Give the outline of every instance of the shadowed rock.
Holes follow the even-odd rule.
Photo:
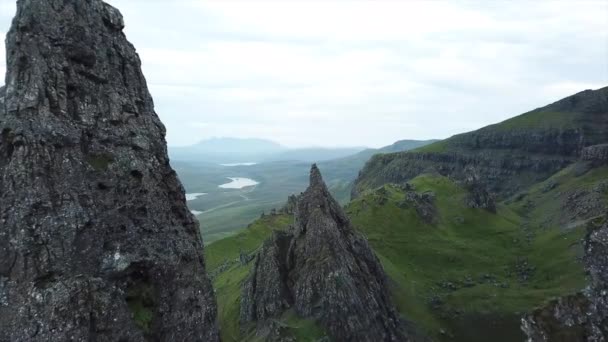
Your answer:
[[[0,341],[217,341],[216,303],[211,286],[205,274],[202,241],[197,223],[186,207],[183,188],[169,165],[164,137],[165,129],[156,114],[136,52],[123,33],[124,22],[119,11],[99,0],[18,0],[16,17],[7,37],[7,65],[6,86],[0,92]]]
[[[386,284],[386,276],[379,262],[365,239],[355,232],[340,206],[331,196],[317,167],[313,165],[310,175],[310,186],[298,199],[295,215],[295,226],[290,232],[276,232],[271,239],[267,240],[257,256],[251,273],[243,288],[241,307],[241,321],[243,325],[250,322],[257,322],[258,335],[274,319],[288,309],[293,309],[300,317],[317,320],[335,341],[408,341],[403,325],[390,300]],[[265,339],[278,339],[278,337],[265,335]]]

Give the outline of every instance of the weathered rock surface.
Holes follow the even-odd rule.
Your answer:
[[[7,38],[7,64],[6,87],[0,90],[0,285],[0,341],[218,341],[215,299],[204,269],[203,245],[197,223],[186,207],[183,188],[169,164],[164,137],[165,129],[156,114],[135,50],[122,32],[124,25],[120,12],[100,0],[19,0],[17,14]]]
[[[257,322],[258,335],[273,320],[291,307],[300,317],[317,320],[335,341],[407,341],[404,326],[390,301],[386,283],[386,276],[379,262],[365,239],[357,234],[337,202],[331,197],[317,167],[313,166],[310,177],[310,187],[299,197],[295,213],[295,226],[289,232],[276,232],[272,238],[267,240],[257,256],[251,273],[243,288],[241,303],[241,324]]]
[[[603,165],[608,164],[608,144],[601,144],[587,147],[582,150],[581,155],[581,159],[583,160],[592,162],[595,165]]]
[[[598,342],[608,340],[608,219],[601,228],[590,229],[585,239],[585,254],[584,261],[590,280],[590,285],[583,293],[557,299],[528,315],[522,321],[522,328],[531,342],[576,342],[591,341]]]
[[[435,203],[435,194],[431,192],[418,193],[414,191],[407,191],[404,200],[400,203],[400,207],[404,208],[413,207],[420,218],[424,222],[428,224],[433,224],[437,223],[438,219],[438,214],[437,209]],[[403,187],[407,189],[407,186]]]
[[[475,168],[470,166],[465,168],[464,174],[465,173],[463,182],[468,191],[468,194],[465,200],[467,206],[471,208],[480,208],[485,209],[496,214],[496,208],[495,195],[488,190],[488,185],[484,183],[483,178]]]

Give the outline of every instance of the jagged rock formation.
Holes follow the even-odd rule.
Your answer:
[[[422,221],[428,224],[433,224],[437,223],[438,219],[438,214],[437,209],[435,203],[435,194],[431,192],[418,193],[414,191],[407,191],[404,200],[400,203],[400,207],[405,208],[412,206]],[[407,189],[407,186],[403,187]]]
[[[0,341],[218,341],[215,299],[205,271],[202,253],[203,245],[197,223],[186,207],[183,188],[169,164],[164,137],[165,129],[156,114],[135,50],[123,33],[123,19],[119,11],[99,0],[19,0],[17,14],[7,38],[7,64],[6,87],[0,90],[0,315]]]
[[[585,239],[585,253],[584,262],[591,281],[589,287],[582,293],[557,299],[551,302],[546,306],[535,311],[522,319],[522,328],[531,342],[562,342],[606,341],[608,337],[608,215],[603,227],[590,229]]]
[[[288,199],[285,205],[281,209],[281,213],[290,214],[294,214],[297,204],[297,196],[292,194],[293,195],[288,196]]]
[[[389,183],[402,184],[423,173],[435,172],[462,182],[467,176],[467,167],[475,169],[488,194],[496,194],[499,199],[503,199],[547,178],[583,156],[597,155],[599,148],[583,151],[584,147],[608,143],[608,87],[593,91],[588,90],[498,124],[485,127],[476,131],[458,135],[429,146],[422,151],[402,152],[374,156],[362,170],[353,188],[352,197],[356,198],[361,192]]]
[[[272,320],[291,308],[301,317],[313,319],[320,323],[335,341],[407,341],[404,327],[390,301],[384,270],[365,239],[355,232],[338,203],[331,197],[317,167],[312,166],[309,188],[299,197],[295,213],[295,226],[289,232],[276,232],[271,239],[267,240],[256,257],[254,266],[243,288],[241,303],[241,321],[243,325],[256,321],[258,332],[266,330]],[[268,341],[279,337],[266,335]]]
[[[601,144],[587,147],[582,150],[581,157],[582,160],[591,162],[595,165],[601,165],[608,164],[608,144]]]
[[[468,191],[468,195],[465,201],[467,206],[471,208],[480,208],[485,209],[496,214],[496,209],[495,196],[489,191],[487,186],[476,169],[470,166],[465,168],[464,174],[465,173],[463,182]]]

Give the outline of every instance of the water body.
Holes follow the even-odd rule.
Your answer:
[[[227,177],[232,181],[230,182],[225,184],[219,185],[220,188],[227,189],[240,189],[256,185],[260,183],[256,181],[249,178],[245,178],[235,177],[237,178]]]
[[[205,195],[208,193],[187,193],[186,195],[186,199],[187,201],[191,201],[197,199],[197,198]]]
[[[234,163],[221,164],[219,165],[229,167],[238,166],[252,166],[258,164],[254,162],[246,162],[244,163]]]
[[[192,210],[191,209],[191,213],[196,216],[197,216],[203,213],[202,211]]]

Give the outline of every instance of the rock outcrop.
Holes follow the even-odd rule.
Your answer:
[[[581,159],[585,161],[589,161],[595,165],[604,165],[608,164],[608,144],[601,144],[587,147],[582,150],[581,155]]]
[[[528,315],[522,321],[522,328],[531,342],[578,342],[593,341],[598,342],[608,340],[608,215],[603,227],[590,229],[584,241],[585,253],[584,261],[590,280],[590,286],[582,293],[557,299]]]
[[[257,323],[258,334],[288,309],[292,309],[301,317],[315,320],[326,330],[334,341],[408,341],[403,324],[390,301],[385,272],[365,239],[355,232],[340,206],[331,196],[317,167],[313,165],[310,176],[310,186],[298,199],[295,215],[295,225],[289,232],[276,232],[271,239],[267,240],[256,257],[254,266],[243,288],[241,303],[241,324]],[[263,336],[271,341],[275,336]]]
[[[218,341],[215,298],[205,272],[202,241],[197,223],[187,208],[183,188],[169,164],[164,137],[165,129],[156,114],[135,50],[123,33],[123,19],[119,11],[100,0],[18,0],[17,15],[7,37],[7,64],[6,87],[0,90],[0,285],[0,341]]]

